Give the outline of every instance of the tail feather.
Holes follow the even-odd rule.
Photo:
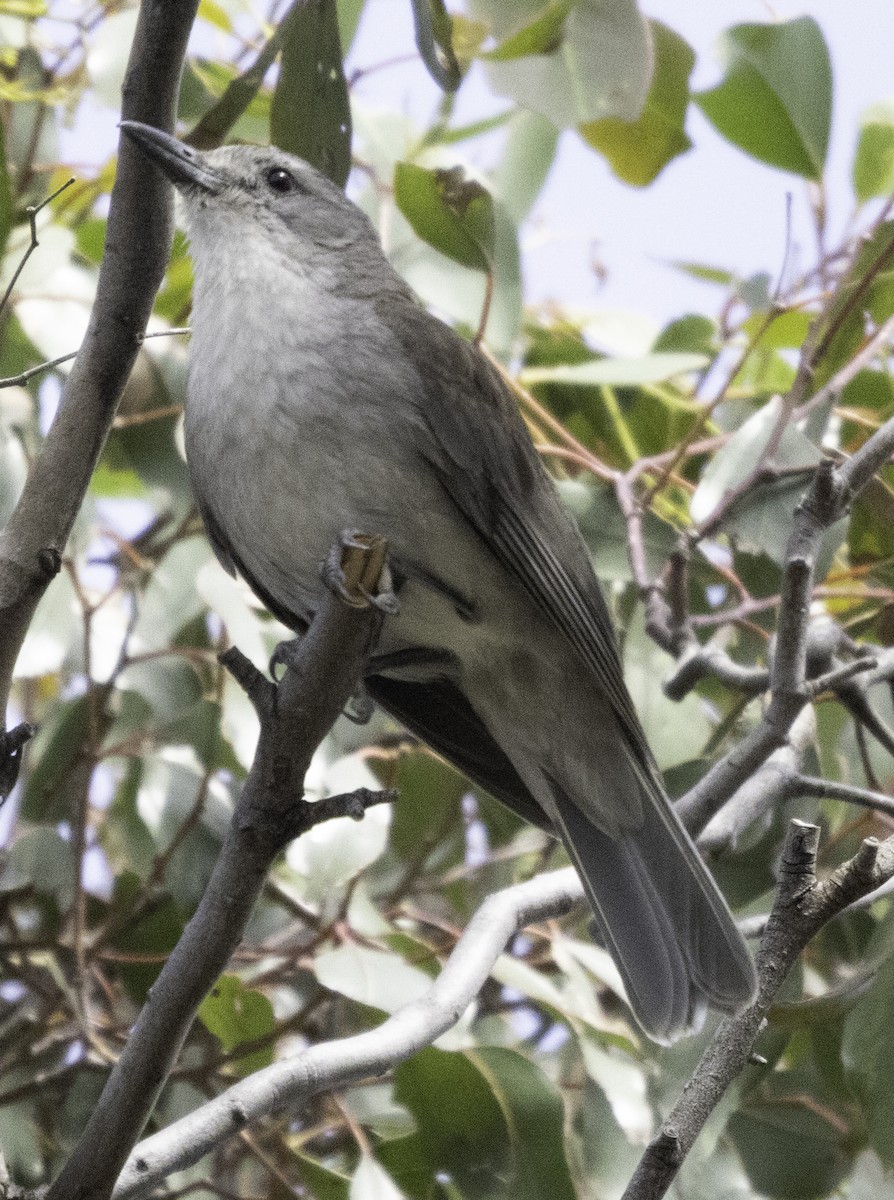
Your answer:
[[[726,1012],[738,1011],[753,999],[757,985],[753,963],[717,886],[664,796],[644,788],[643,821],[638,829],[611,836],[599,830],[561,789],[554,785],[554,797],[562,838],[579,871],[600,926],[622,974],[634,1014],[646,1033],[658,1042],[669,1043],[701,1025],[707,1004]]]

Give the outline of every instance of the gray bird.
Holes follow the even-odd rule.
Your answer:
[[[223,566],[241,574],[272,612],[296,632],[306,628],[320,597],[320,564],[343,528],[380,533],[388,539],[401,612],[387,620],[365,682],[371,695],[410,730],[523,818],[559,836],[580,873],[604,939],[620,969],[635,1016],[649,1037],[667,1043],[699,1024],[707,1005],[732,1013],[753,1000],[756,984],[753,964],[715,883],[671,807],[626,687],[610,618],[581,537],[562,506],[502,378],[477,349],[423,309],[386,260],[370,221],[340,190],[308,164],[274,148],[232,146],[201,154],[156,129],[125,121],[121,127],[178,188],[185,199],[195,276],[185,440],[192,483],[211,540]]]

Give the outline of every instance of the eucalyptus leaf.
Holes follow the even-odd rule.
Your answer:
[[[604,155],[616,175],[625,182],[640,187],[650,184],[671,160],[689,149],[692,144],[684,128],[689,99],[689,78],[695,62],[694,53],[685,40],[660,22],[650,22],[655,53],[655,64],[650,88],[640,115],[634,121],[612,116],[581,124],[579,131],[585,142]]]
[[[342,57],[336,0],[319,0],[310,4],[294,4],[287,13],[281,28],[282,56],[280,72],[273,98],[270,120],[270,140],[282,149],[304,158],[340,186],[344,186],[350,170],[351,152],[351,111]]]
[[[426,994],[431,986],[431,979],[422,971],[411,966],[396,954],[376,950],[354,943],[346,943],[337,948],[320,952],[314,957],[314,973],[322,985],[357,1002],[390,1014]]]
[[[727,73],[721,85],[696,95],[695,102],[723,136],[759,160],[814,180],[821,179],[825,162],[831,122],[832,76],[828,50],[818,23],[810,16],[773,24],[744,24],[732,27],[724,34],[718,51]]]

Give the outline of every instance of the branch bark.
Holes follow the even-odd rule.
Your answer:
[[[567,867],[498,892],[488,898],[473,917],[441,973],[424,996],[401,1009],[380,1026],[352,1037],[320,1044],[251,1075],[199,1109],[141,1142],[128,1160],[113,1194],[113,1200],[130,1200],[157,1186],[173,1172],[187,1168],[250,1122],[288,1108],[295,1109],[312,1096],[382,1074],[450,1029],[474,1000],[503,949],[515,932],[534,922],[560,917],[584,897],[576,871]]]
[[[755,1004],[737,1017],[723,1019],[675,1107],[650,1143],[621,1200],[658,1200],[666,1194],[690,1148],[729,1085],[746,1065],[771,1004],[802,948],[829,919],[894,876],[894,840],[889,839],[881,847],[875,839],[866,840],[854,858],[837,869],[828,879],[818,883],[815,872],[819,833],[818,827],[794,820],[789,827],[781,862],[775,902],[757,956],[759,991]]]
[[[304,778],[314,751],[358,685],[383,619],[383,608],[368,598],[380,576],[387,578],[383,539],[344,538],[337,592],[327,588],[307,634],[288,655],[288,670],[278,686],[247,670],[241,654],[228,652],[229,664],[248,689],[261,717],[261,733],[255,758],[207,888],[196,911],[154,985],[96,1107],[68,1162],[48,1193],[47,1200],[102,1200],[110,1195],[124,1163],[144,1127],[202,1001],[219,976],[239,942],[274,858],[293,838],[323,820],[338,815],[356,815],[371,797],[344,796],[341,805],[301,802]]]
[[[14,665],[35,608],[55,573],[112,421],[115,409],[139,348],[138,338],[144,329],[167,262],[172,236],[171,186],[128,141],[121,146],[108,219],[105,252],[89,327],[66,384],[57,416],[31,468],[22,496],[0,539],[0,709],[5,711]],[[198,0],[143,0],[124,84],[122,116],[172,131],[185,51]],[[0,735],[0,756],[7,748]]]

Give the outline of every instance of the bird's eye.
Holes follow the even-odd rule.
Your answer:
[[[280,193],[288,193],[296,190],[297,186],[296,180],[290,172],[284,168],[280,167],[273,167],[266,172],[265,179],[269,187],[273,190]]]

